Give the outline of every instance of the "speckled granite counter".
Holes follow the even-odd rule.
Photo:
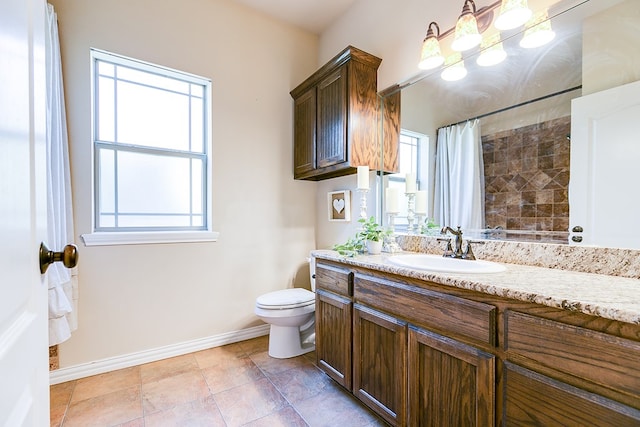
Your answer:
[[[473,248],[474,252],[479,259],[505,263],[550,268],[640,279],[640,250],[601,247],[575,246],[564,244],[558,244],[491,240],[483,240],[481,245],[475,244]],[[445,244],[437,240],[437,236],[409,235],[399,235],[395,238],[404,251],[442,254]]]
[[[342,262],[346,264],[423,280],[484,293],[583,313],[634,324],[640,324],[640,280],[638,279],[513,264],[502,264],[507,267],[506,271],[498,273],[475,274],[439,273],[396,266],[387,260],[392,254],[372,255],[361,255],[351,258],[345,257],[332,250],[316,250],[311,253],[317,258]]]

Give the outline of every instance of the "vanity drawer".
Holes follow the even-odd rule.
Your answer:
[[[353,297],[353,281],[354,273],[346,268],[331,264],[318,259],[316,262],[316,270],[315,274],[316,286],[317,289],[322,289],[341,295],[349,297]]]
[[[617,337],[588,329],[514,311],[508,310],[505,314],[506,339],[505,346],[509,358],[519,355],[548,367],[626,394],[640,395],[640,342]]]
[[[549,426],[582,426],[615,427],[636,426],[640,425],[640,411],[636,410],[631,407],[553,379],[511,363],[505,361],[504,368],[504,415],[507,425],[530,426],[536,425]]]
[[[478,342],[496,346],[496,318],[497,310],[494,306],[426,289],[420,287],[372,276],[355,274],[354,291],[355,300],[364,304],[393,314],[418,326],[448,334],[453,334],[471,339]]]

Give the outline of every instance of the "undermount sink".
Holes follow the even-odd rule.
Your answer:
[[[456,273],[495,273],[505,271],[506,267],[500,264],[488,261],[478,260],[467,260],[443,257],[439,255],[425,254],[404,254],[400,255],[395,255],[388,258],[389,262],[399,266],[417,269],[437,272]]]

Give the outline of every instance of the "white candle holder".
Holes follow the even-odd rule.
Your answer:
[[[398,213],[394,212],[387,212],[389,218],[388,223],[388,227],[392,234],[384,238],[382,251],[385,252],[392,253],[401,252],[402,250],[398,243],[396,242],[395,237],[395,225],[394,227],[395,218]]]
[[[360,218],[367,220],[368,219],[367,214],[367,197],[368,189],[359,189],[356,191],[360,192]]]
[[[414,209],[415,203],[415,193],[405,193],[407,200],[407,220],[408,224],[407,229],[408,234],[414,234],[416,227],[414,223],[415,217],[415,213]]]
[[[425,214],[420,213],[416,213],[415,215],[416,221],[416,230],[417,234],[422,234],[422,227],[423,217],[425,217]]]
[[[395,233],[395,217],[399,214],[396,212],[387,212],[388,218],[388,227],[391,232],[391,233]]]

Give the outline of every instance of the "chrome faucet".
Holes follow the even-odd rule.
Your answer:
[[[462,258],[463,255],[462,246],[463,241],[462,236],[463,232],[461,230],[460,226],[457,227],[457,231],[448,226],[446,226],[441,229],[441,234],[445,234],[449,231],[454,237],[455,235],[454,246],[456,248],[452,248],[450,239],[446,250],[443,256],[447,257],[456,258]]]
[[[462,237],[463,233],[460,226],[455,230],[448,226],[446,226],[441,229],[441,234],[447,234],[447,232],[451,233],[454,237],[454,245],[451,244],[451,239],[437,239],[443,241],[444,240],[448,242],[447,247],[443,255],[445,257],[472,260],[476,259],[471,247],[471,243],[484,244],[482,242],[467,240],[465,250],[462,249],[463,243],[463,239]]]

